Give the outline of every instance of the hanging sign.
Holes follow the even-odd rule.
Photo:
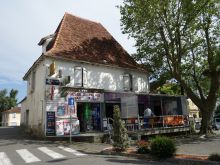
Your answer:
[[[73,97],[69,97],[68,100],[68,105],[72,105],[73,107],[74,103],[74,98]]]

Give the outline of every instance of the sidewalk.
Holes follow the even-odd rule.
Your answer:
[[[218,135],[210,137],[206,137],[202,136],[199,137],[198,135],[194,136],[186,137],[184,139],[184,137],[177,139],[176,138],[177,144],[177,154],[181,154],[198,155],[204,155],[208,156],[214,153],[216,153],[220,154],[220,134],[218,134]]]
[[[220,130],[218,134],[218,135],[206,138],[204,137],[200,137],[197,135],[191,135],[186,137],[182,136],[183,137],[179,136],[175,139],[177,146],[177,150],[176,154],[199,155],[197,156],[208,156],[214,153],[216,153],[220,154]],[[105,149],[111,147],[112,147],[112,145],[103,143],[92,143],[78,142],[74,142],[70,145],[74,148],[83,152],[87,153],[91,153],[95,154],[99,153]],[[132,146],[130,147],[134,148],[137,146]],[[69,145],[67,142],[66,145]]]
[[[187,157],[186,158],[182,157],[179,157],[182,159],[176,158],[171,158],[166,160],[166,162],[169,162],[174,164],[191,165],[213,165],[220,164],[219,162],[206,161],[202,160],[202,156],[206,156],[206,158],[210,155],[214,153],[216,153],[220,154],[220,130],[216,136],[206,137],[196,135],[192,135],[184,137],[185,136],[180,136],[176,137],[177,150],[176,154],[179,155],[186,155]],[[139,154],[135,154],[134,152],[128,153],[117,153],[106,150],[104,149],[113,147],[111,146],[113,145],[102,143],[85,143],[73,142],[72,146],[73,148],[85,153],[90,154],[99,154],[116,155],[132,157],[135,157],[141,159],[150,160],[153,158],[149,155]],[[131,148],[136,149],[136,146],[132,145]],[[192,157],[191,158],[187,155],[192,155]],[[201,157],[198,159],[196,158]]]

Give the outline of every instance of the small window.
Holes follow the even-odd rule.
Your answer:
[[[132,75],[128,74],[124,74],[123,77],[123,87],[125,91],[132,91]]]
[[[31,85],[31,92],[34,92],[35,88],[35,85],[36,73],[35,71],[32,72]]]
[[[13,113],[13,118],[16,118],[16,113]]]
[[[63,76],[62,71],[60,68],[58,72],[58,77],[61,78],[62,78],[62,74]]]
[[[75,67],[74,70],[74,86],[81,87],[82,87],[82,67]]]
[[[86,68],[79,67],[75,67],[74,72],[74,86],[81,87],[86,87],[87,85],[87,72]]]

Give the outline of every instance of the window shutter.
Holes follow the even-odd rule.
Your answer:
[[[124,90],[130,90],[130,81],[129,74],[124,74],[123,77],[123,86]]]
[[[75,67],[74,70],[74,86],[81,87],[82,87],[82,77],[83,79],[82,74],[82,67]]]
[[[87,72],[86,68],[83,68],[83,87],[86,87],[87,85]]]
[[[123,77],[123,87],[125,91],[132,91],[133,90],[132,85],[133,87],[132,82],[132,75],[130,74],[124,74]]]
[[[53,76],[51,75],[55,74],[55,62],[54,62],[50,64],[49,69],[50,67],[50,72],[49,76]]]

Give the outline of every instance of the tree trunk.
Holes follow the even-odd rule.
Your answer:
[[[200,134],[208,134],[212,133],[211,124],[212,124],[211,122],[212,116],[214,109],[215,108],[205,107],[201,109],[200,107],[200,109],[202,117],[201,125],[200,130]]]

